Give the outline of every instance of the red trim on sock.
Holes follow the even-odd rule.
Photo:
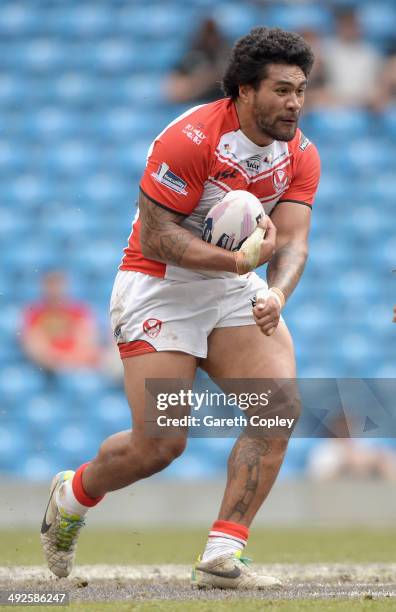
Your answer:
[[[83,505],[88,507],[92,507],[98,504],[102,500],[104,496],[100,496],[95,498],[88,496],[83,487],[82,480],[82,475],[85,469],[89,464],[89,462],[81,465],[76,471],[73,477],[72,482],[72,487],[73,493],[79,503]]]
[[[218,531],[238,538],[247,541],[249,533],[249,528],[243,525],[229,521],[217,520],[213,523],[212,530],[214,531]]]

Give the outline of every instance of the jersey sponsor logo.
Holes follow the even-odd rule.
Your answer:
[[[164,185],[170,189],[178,193],[183,195],[187,195],[188,193],[186,189],[187,183],[174,173],[170,169],[169,165],[164,162],[162,162],[159,166],[156,172],[152,172],[151,175],[156,181]]]
[[[285,190],[287,186],[289,181],[289,176],[284,170],[278,169],[274,171],[272,179],[273,180],[273,184],[277,193],[281,193]]]
[[[247,170],[252,173],[256,173],[256,174],[260,171],[261,165],[261,157],[260,155],[256,155],[244,161]]]
[[[143,324],[143,331],[151,338],[156,338],[159,334],[161,330],[162,326],[162,321],[158,319],[154,318],[150,318],[146,320],[145,320]]]
[[[302,132],[301,135],[299,147],[300,150],[305,151],[305,150],[310,143],[310,141],[307,137],[306,138]]]
[[[200,128],[203,124],[199,124],[195,126],[190,123],[189,123],[183,128],[182,133],[183,133],[195,144],[199,146],[203,141],[205,138],[206,140],[206,135],[204,134]]]

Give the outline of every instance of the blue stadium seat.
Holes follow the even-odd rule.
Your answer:
[[[53,14],[51,20],[51,30],[66,38],[71,37],[98,38],[102,36],[112,34],[116,25],[113,6],[102,3],[96,3],[93,5],[88,2],[80,3],[61,4]]]
[[[212,9],[212,14],[217,23],[219,24],[220,28],[229,38],[232,41],[250,30],[254,26],[260,23],[259,13],[253,6],[244,4],[234,3],[236,4],[219,3],[213,11]]]
[[[14,49],[13,65],[21,70],[30,71],[34,73],[43,74],[53,73],[63,68],[66,56],[61,42],[55,38],[50,36],[46,36],[29,39],[23,39]]]
[[[351,209],[342,219],[340,224],[344,225],[352,236],[356,232],[360,241],[363,237],[368,237],[371,246],[373,242],[373,236],[378,235],[384,237],[389,227],[389,221],[386,216],[378,213],[378,209],[372,204],[361,204],[357,201],[355,205]]]
[[[26,83],[20,74],[14,74],[10,72],[2,71],[0,73],[0,104],[3,109],[6,106],[13,106],[24,99],[26,88]]]
[[[55,263],[57,259],[56,243],[51,243],[48,236],[48,240],[45,244],[40,238],[36,237],[30,237],[24,241],[23,248],[19,249],[14,252],[8,250],[4,255],[4,262],[9,268],[15,272],[21,272],[28,271],[32,274],[40,276],[40,271],[43,271]]]
[[[351,139],[359,138],[361,135],[370,130],[371,124],[371,114],[358,108],[345,109],[341,107],[336,109],[327,109],[323,108],[313,111],[307,119],[309,127],[315,134],[315,139],[312,137],[315,142],[322,139],[326,142],[338,143],[340,147]],[[311,137],[311,130],[308,132]]]
[[[118,244],[114,244],[109,238],[102,240],[93,239],[77,248],[70,253],[67,262],[75,268],[79,267],[82,273],[90,272],[94,273],[104,274],[108,271],[112,272],[116,270],[119,264],[122,253]]]
[[[41,140],[66,137],[78,134],[81,129],[81,118],[79,114],[59,105],[51,106],[40,106],[37,110],[33,109],[26,113],[24,119],[24,138],[28,137]]]
[[[45,386],[46,382],[44,375],[38,368],[29,365],[20,364],[7,367],[0,372],[0,396],[4,398],[7,402],[12,402],[16,404],[21,401],[25,401],[27,397],[38,392],[42,392]]]
[[[130,185],[123,176],[117,176],[115,172],[112,174],[108,172],[103,172],[87,175],[81,178],[79,195],[84,206],[94,206],[96,210],[103,202],[104,204],[119,202],[128,202],[130,198]]]
[[[138,72],[124,79],[120,79],[111,87],[109,87],[107,93],[105,89],[105,96],[111,94],[117,98],[117,100],[123,99],[128,105],[132,105],[143,110],[149,107],[157,107],[161,114],[161,106],[164,102],[163,83],[167,75],[164,75],[161,79],[161,75],[156,75],[146,72]]]
[[[46,481],[50,482],[56,472],[57,472],[64,468],[62,461],[57,458],[57,456],[51,453],[41,451],[23,455],[22,455],[17,462],[13,471],[16,476],[34,482],[42,482]]]
[[[285,6],[274,6],[269,8],[265,14],[265,25],[272,27],[280,27],[292,31],[314,30],[320,33],[327,33],[331,31],[333,19],[332,13],[327,6],[322,6],[318,4],[301,4],[294,6],[289,4]]]
[[[21,307],[13,301],[2,306],[2,315],[0,318],[0,336],[2,339],[2,343],[8,345],[13,344],[18,341],[21,323]]]
[[[396,22],[396,8],[393,2],[379,2],[374,5],[371,3],[365,3],[363,6],[359,7],[359,17],[364,36],[379,44],[394,40],[394,25]]]
[[[394,138],[396,135],[396,105],[390,105],[383,113],[383,125],[384,133],[387,134],[390,138]]]
[[[18,207],[18,210],[29,209],[35,206],[40,205],[51,199],[52,188],[51,179],[46,175],[39,176],[33,172],[28,172],[17,175],[9,175],[9,182],[3,185],[2,190],[3,201],[7,206],[14,207]]]
[[[48,436],[52,436],[59,426],[67,421],[69,409],[67,404],[62,397],[60,397],[52,392],[45,391],[41,393],[37,393],[31,397],[27,398],[23,416],[26,425],[29,426],[31,431],[36,433],[41,432],[46,432]]]
[[[141,62],[139,46],[132,40],[127,37],[123,38],[113,36],[106,39],[102,39],[96,44],[91,47],[92,68],[98,72],[108,72],[114,74],[135,69]]]
[[[0,210],[0,259],[2,259],[2,252],[6,245],[8,246],[13,242],[17,242],[20,244],[27,238],[31,232],[31,228],[27,227],[26,218],[15,214],[15,211],[10,208],[1,207]],[[7,281],[12,283],[12,279],[8,277]],[[7,275],[7,271],[3,269],[4,275]]]
[[[304,438],[293,435],[288,445],[288,449],[280,473],[280,478],[293,478],[302,476],[307,465],[310,453],[317,443],[317,440],[310,438]]]
[[[225,473],[225,464],[223,470],[210,461],[210,456],[208,455],[206,460],[199,456],[187,450],[183,454],[180,458],[175,461],[161,473],[161,477],[166,478],[174,478],[188,480],[209,480],[221,476]]]
[[[47,152],[46,166],[50,171],[67,174],[85,174],[88,172],[96,170],[98,166],[98,148],[91,143],[86,139],[75,139],[59,141],[56,146],[48,147]]]
[[[365,138],[355,139],[344,148],[344,153],[342,157],[342,162],[344,165],[344,170],[350,170],[361,174],[366,177],[370,175],[379,175],[377,173],[390,172],[395,168],[396,162],[396,156],[394,148],[391,143],[377,141],[377,146],[373,148],[373,142],[371,138]]]
[[[0,7],[0,35],[3,37],[11,37],[26,36],[37,24],[39,17],[36,10],[28,4],[20,2],[4,2]]]
[[[4,423],[2,419],[0,419],[0,471],[11,469],[14,463],[18,461],[19,457],[25,453],[28,445],[28,438],[26,432],[20,424],[16,424]]]
[[[338,265],[343,261],[348,258],[348,253],[346,253],[345,249],[337,248],[336,236],[328,236],[329,232],[326,232],[326,236],[313,236],[311,241],[310,254],[311,263],[319,267],[333,268],[333,267]]]
[[[56,96],[58,103],[69,105],[70,104],[77,104],[81,105],[86,103],[91,104],[93,98],[95,99],[97,88],[96,82],[92,74],[86,71],[75,71],[62,73],[52,81],[53,87],[53,94]]]
[[[97,398],[106,388],[106,384],[101,374],[97,372],[87,369],[83,369],[73,372],[66,372],[59,376],[57,382],[59,391],[61,391],[69,396],[88,397]]]
[[[127,429],[131,427],[131,422],[130,409],[124,394],[120,392],[116,393],[106,393],[100,398],[95,407],[96,418],[102,421],[101,422],[115,431]]]
[[[41,228],[48,236],[50,240],[58,240],[65,239],[76,244],[83,242],[87,235],[96,235],[102,224],[100,218],[85,208],[77,208],[74,206],[63,203],[54,203],[51,207],[51,214],[44,215],[40,224]]]
[[[73,424],[65,424],[59,427],[57,431],[52,438],[53,447],[56,448],[57,453],[66,457],[85,456],[88,458],[97,453],[99,437],[96,433],[94,425],[93,423],[84,428]]]
[[[196,6],[189,4],[183,4],[181,8],[179,3],[168,2],[165,4],[157,3],[149,7],[141,3],[125,4],[116,14],[117,23],[116,30],[142,42],[149,41],[155,44],[163,40],[167,41],[174,40],[186,39],[195,26],[193,19]],[[147,11],[150,11],[150,19],[147,19]]]
[[[144,100],[142,99],[137,106],[117,106],[96,114],[92,118],[92,123],[97,135],[116,142],[119,141],[131,143],[144,138],[150,143],[158,133],[164,129],[171,119],[168,110],[164,111],[149,109],[145,108]]]
[[[396,379],[396,363],[389,361],[386,363],[383,362],[376,365],[372,366],[372,372],[371,376],[381,379],[382,378],[391,378]]]

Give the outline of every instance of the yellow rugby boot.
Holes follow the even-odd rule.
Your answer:
[[[58,577],[66,577],[71,573],[75,557],[77,539],[81,528],[86,524],[81,516],[68,513],[57,505],[56,500],[56,494],[61,485],[67,480],[71,479],[74,475],[74,471],[69,470],[60,472],[53,478],[51,486],[51,492],[41,527],[40,539],[49,569]]]
[[[195,588],[223,588],[221,589],[259,590],[275,588],[280,588],[282,585],[278,579],[260,574],[254,571],[249,565],[250,559],[242,556],[240,550],[231,555],[222,555],[214,559],[205,562],[199,557],[192,571],[191,585]]]

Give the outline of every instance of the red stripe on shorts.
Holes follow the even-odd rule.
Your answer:
[[[142,340],[130,341],[132,342],[120,343],[118,345],[121,359],[146,353],[156,352],[156,350],[149,342]]]

